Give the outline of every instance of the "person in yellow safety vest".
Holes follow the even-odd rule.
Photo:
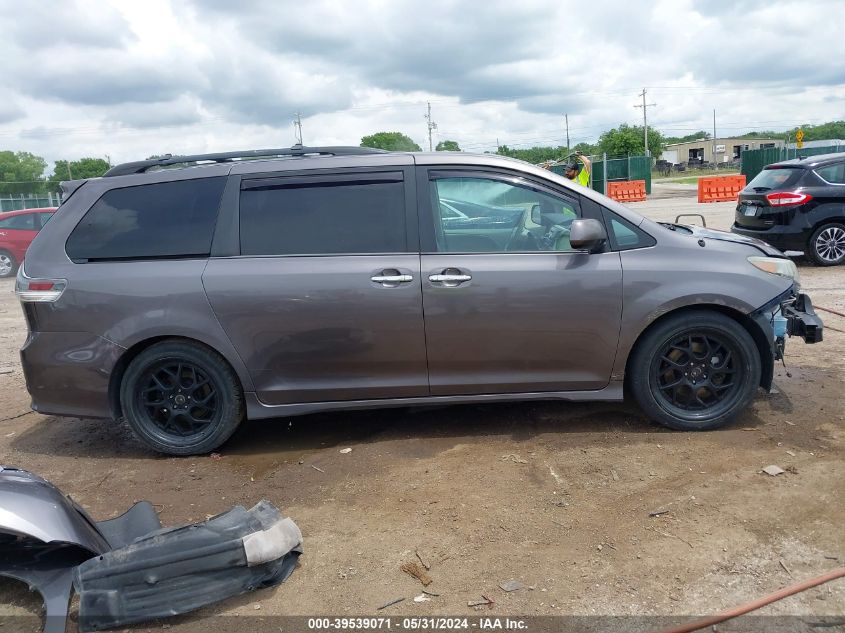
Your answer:
[[[584,155],[579,152],[576,157],[580,164],[574,160],[566,165],[564,175],[569,179],[585,187],[589,186],[591,166],[591,161]]]

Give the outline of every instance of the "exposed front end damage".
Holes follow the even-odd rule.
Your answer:
[[[163,529],[153,506],[143,500],[117,518],[96,523],[83,509],[49,482],[27,471],[0,466],[0,575],[25,582],[42,595],[46,610],[45,633],[64,633],[71,592],[75,588],[80,597],[79,628],[84,632],[183,613],[258,588],[279,584],[290,575],[301,552],[301,533],[296,525],[265,500],[248,511],[238,506],[203,523]]]
[[[800,292],[792,299],[781,304],[782,313],[787,322],[786,333],[791,336],[801,336],[806,343],[817,343],[823,341],[823,323],[815,312],[809,296]]]
[[[767,345],[763,346],[758,342],[762,353],[765,347],[766,352],[773,361],[785,361],[786,337],[802,337],[804,342],[810,344],[821,342],[823,338],[823,323],[814,310],[809,296],[800,292],[800,287],[796,284],[749,315],[759,329]],[[767,390],[772,387],[774,362],[763,362],[764,369],[760,385]]]

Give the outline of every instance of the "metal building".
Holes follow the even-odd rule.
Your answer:
[[[704,163],[722,163],[731,162],[739,159],[743,151],[755,149],[783,147],[784,142],[778,139],[746,138],[719,138],[715,139],[702,139],[695,141],[669,144],[663,151],[660,158],[673,164],[687,163],[689,165],[700,165]]]

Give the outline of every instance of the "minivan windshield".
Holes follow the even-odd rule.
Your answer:
[[[800,177],[804,170],[798,167],[768,167],[763,169],[747,186],[748,189],[753,189],[757,191],[765,191],[792,186]]]

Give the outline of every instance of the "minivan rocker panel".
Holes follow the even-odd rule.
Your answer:
[[[799,291],[793,266],[778,251],[755,239],[692,227],[660,225],[603,196],[526,163],[489,155],[368,153],[350,147],[267,151],[267,161],[192,156],[180,160],[211,164],[145,171],[179,162],[175,158],[131,164],[116,175],[66,184],[64,203],[31,245],[16,284],[30,332],[20,354],[34,410],[47,414],[127,420],[142,440],[156,450],[173,454],[207,453],[226,441],[244,417],[258,419],[328,410],[443,403],[544,399],[621,400],[630,389],[649,417],[674,428],[705,429],[724,425],[748,405],[757,386],[770,387],[775,359],[783,355],[786,333],[814,332],[807,342],[821,340],[821,323]],[[460,221],[441,222],[437,199],[443,200]],[[583,248],[578,234],[591,235]],[[772,324],[788,320],[783,332]]]

